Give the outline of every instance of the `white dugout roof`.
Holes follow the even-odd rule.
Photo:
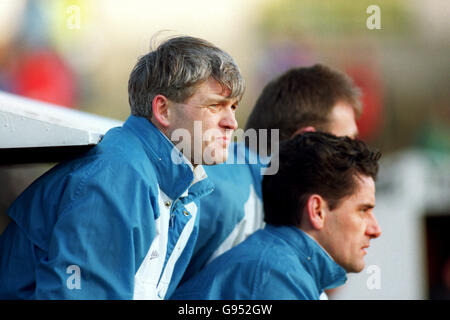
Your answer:
[[[0,92],[0,164],[8,164],[38,162],[58,162],[70,156],[84,151],[97,144],[110,128],[123,125],[121,121],[59,106],[22,97],[4,92]]]

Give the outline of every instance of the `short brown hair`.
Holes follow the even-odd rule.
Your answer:
[[[302,67],[290,69],[270,82],[265,86],[254,107],[248,119],[245,129],[279,129],[279,135],[280,141],[288,139],[300,128],[313,125],[318,131],[327,131],[328,119],[333,107],[339,102],[346,102],[353,107],[357,116],[361,114],[361,105],[359,99],[361,94],[359,88],[355,87],[350,77],[321,64],[317,64],[311,67]],[[270,140],[268,144],[270,149]]]

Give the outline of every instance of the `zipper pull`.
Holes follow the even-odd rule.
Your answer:
[[[173,229],[174,223],[175,214],[173,212],[170,217],[170,227],[172,227]]]

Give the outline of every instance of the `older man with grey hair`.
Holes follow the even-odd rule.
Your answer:
[[[198,200],[212,191],[212,185],[208,180],[202,165],[225,162],[231,134],[236,127],[235,111],[244,91],[244,83],[238,67],[228,54],[206,41],[191,37],[175,37],[162,43],[154,50],[140,58],[129,78],[129,98],[131,114],[122,127],[112,128],[99,144],[83,155],[58,165],[39,178],[21,194],[7,211],[12,221],[0,238],[0,299],[163,299],[171,294],[179,282],[190,259],[198,232]]]

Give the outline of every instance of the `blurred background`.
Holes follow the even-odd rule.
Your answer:
[[[359,274],[351,275],[344,286],[329,292],[329,299],[450,299],[450,19],[450,2],[437,0],[430,1],[370,0],[351,1],[341,0],[246,0],[209,1],[203,0],[180,1],[116,0],[0,0],[0,90],[70,108],[124,121],[129,115],[127,91],[128,76],[138,58],[149,51],[152,41],[182,34],[200,37],[212,42],[232,55],[240,67],[247,83],[247,90],[237,114],[239,125],[242,129],[255,101],[266,82],[292,67],[323,63],[348,73],[362,90],[364,111],[358,123],[362,139],[381,150],[384,155],[377,188],[377,203],[376,214],[383,230],[382,236],[373,243],[366,257],[366,269]],[[17,195],[52,164],[0,166],[0,233],[9,221],[4,212]],[[375,11],[367,10],[373,3],[379,7],[379,28],[373,28]]]

